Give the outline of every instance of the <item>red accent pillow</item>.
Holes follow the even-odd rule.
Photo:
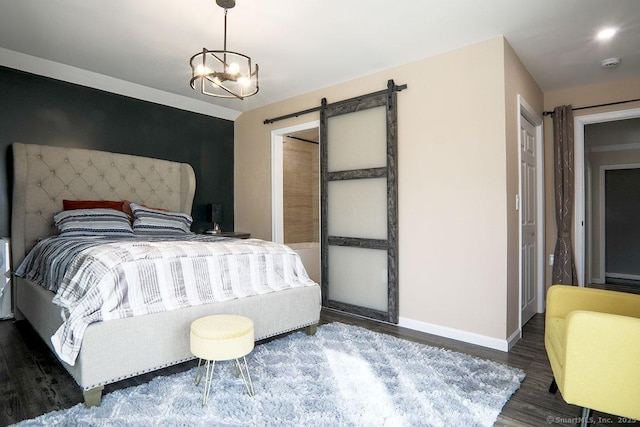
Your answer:
[[[63,200],[63,210],[89,209],[104,208],[114,209],[119,211],[123,211],[123,201],[93,200]]]

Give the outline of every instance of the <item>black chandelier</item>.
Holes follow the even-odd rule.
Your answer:
[[[251,57],[240,53],[227,50],[227,11],[235,6],[235,0],[216,0],[217,5],[224,8],[224,43],[223,50],[209,50],[205,48],[200,52],[191,57],[190,62],[192,73],[190,84],[195,91],[197,85],[202,94],[222,98],[235,98],[242,99],[256,94],[259,90],[258,77],[258,64],[254,64],[256,69],[252,71]]]

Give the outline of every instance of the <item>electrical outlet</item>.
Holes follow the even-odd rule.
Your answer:
[[[550,254],[549,257],[549,266],[553,266],[554,264],[554,254]]]

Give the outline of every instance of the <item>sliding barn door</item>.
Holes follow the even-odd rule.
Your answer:
[[[320,137],[321,147],[322,282],[323,306],[379,320],[398,323],[397,248],[397,186],[396,169],[397,147],[396,124],[396,94],[390,81],[388,90],[328,105],[322,100]]]

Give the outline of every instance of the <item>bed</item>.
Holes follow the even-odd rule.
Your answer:
[[[173,212],[191,213],[195,189],[195,175],[190,165],[151,158],[83,149],[13,143],[13,159],[14,175],[12,201],[11,236],[12,263],[15,269],[39,240],[58,232],[53,225],[53,215],[63,209],[62,200],[130,200],[139,204],[161,208]],[[247,316],[254,321],[256,341],[304,328],[310,333],[314,332],[320,316],[320,287],[316,284],[225,301],[126,318],[92,323],[86,328],[79,353],[73,365],[60,361],[82,389],[87,407],[99,405],[104,385],[195,358],[189,351],[189,326],[192,321],[206,315],[223,313]],[[51,338],[62,323],[60,308],[52,303],[54,293],[24,278],[15,277],[14,284],[16,318],[27,320],[52,350]]]

